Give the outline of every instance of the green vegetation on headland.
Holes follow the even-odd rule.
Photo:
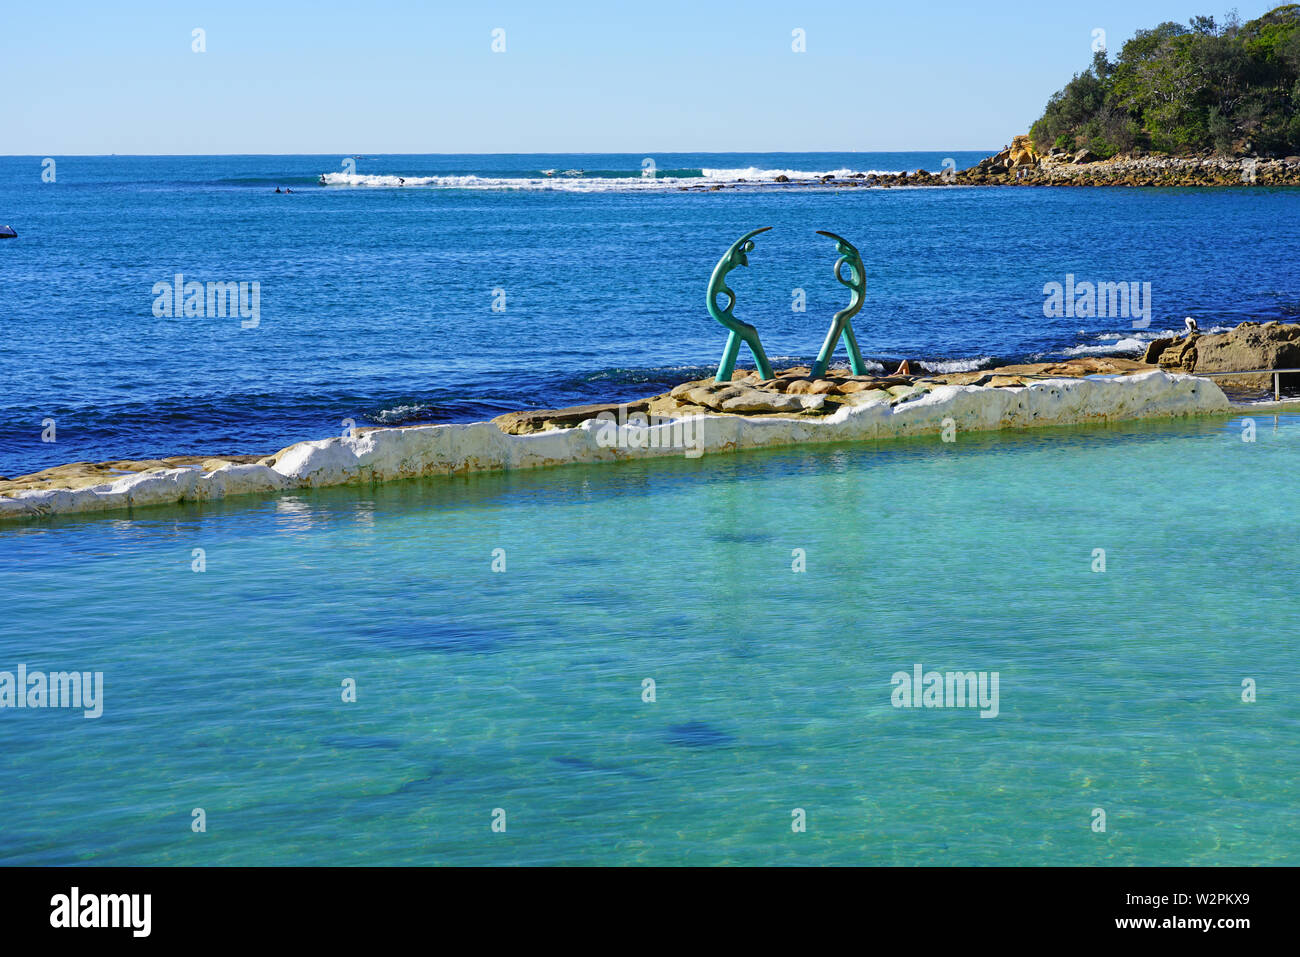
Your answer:
[[[1213,17],[1194,17],[1187,26],[1169,22],[1136,33],[1112,62],[1104,49],[1096,53],[1091,68],[1079,74],[1049,100],[1044,114],[1030,129],[1038,152],[1087,150],[1099,157],[1150,152],[1184,156],[1207,152],[1239,156],[1283,156],[1300,153],[1300,5],[1288,3],[1242,25],[1233,13],[1217,24]]]

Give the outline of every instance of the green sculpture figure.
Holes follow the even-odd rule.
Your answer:
[[[840,257],[835,264],[834,271],[837,281],[850,288],[852,293],[849,305],[834,316],[825,341],[811,370],[811,377],[815,379],[825,374],[838,341],[842,336],[848,356],[853,375],[866,375],[867,371],[850,320],[862,307],[865,295],[864,269],[859,252],[849,241],[833,233],[818,230],[818,234],[835,240]],[[847,263],[850,273],[849,279],[844,277],[842,270]]]
[[[727,273],[738,266],[748,266],[747,253],[754,249],[752,238],[773,228],[763,227],[746,234],[732,244],[716,265],[708,285],[707,306],[711,316],[730,331],[719,366],[716,378],[718,382],[730,381],[742,341],[748,345],[754,357],[761,377],[765,379],[774,378],[774,374],[754,326],[737,319],[732,315],[737,298],[725,281]],[[728,299],[725,308],[719,308],[717,300],[719,293],[724,293]]]

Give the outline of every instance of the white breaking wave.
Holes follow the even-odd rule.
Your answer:
[[[487,190],[531,190],[577,192],[596,192],[675,189],[686,187],[705,188],[718,185],[775,184],[782,175],[793,185],[816,182],[829,175],[837,179],[885,174],[897,171],[855,170],[804,171],[788,169],[763,169],[751,167],[731,169],[703,169],[701,176],[661,176],[589,177],[569,175],[530,177],[498,177],[474,175],[416,176],[331,172],[320,175],[320,183],[326,186],[388,188],[429,188]]]
[[[1161,330],[1145,329],[1122,333],[1102,333],[1094,336],[1094,341],[1067,348],[1056,354],[1070,356],[1104,355],[1144,351],[1150,342],[1163,338],[1181,337],[1185,335],[1185,329],[1169,329]],[[1202,334],[1217,334],[1230,331],[1234,327],[1217,325],[1208,329],[1200,330]],[[1049,355],[1045,353],[1035,357],[1040,359]]]
[[[340,173],[325,173],[320,176],[321,185],[359,186],[388,187],[437,185],[439,180],[454,179],[453,177],[400,177],[396,175],[371,175]]]
[[[751,167],[747,168],[716,169],[706,168],[702,169],[703,176],[708,179],[726,182],[737,182],[743,180],[750,182],[775,182],[778,176],[784,176],[791,180],[818,180],[829,175],[836,179],[845,179],[856,176],[889,175],[896,175],[900,170],[887,171],[883,170],[855,170],[847,168],[821,171],[805,171],[790,169],[765,169]]]
[[[1065,349],[1061,354],[1068,356],[1103,355],[1127,352],[1134,352],[1144,350],[1147,343],[1137,338],[1128,337],[1101,344],[1093,345],[1085,344]]]
[[[1121,333],[1105,333],[1097,334],[1094,338],[1099,341],[1134,339],[1145,341],[1153,341],[1160,338],[1179,337],[1184,336],[1186,331],[1183,327],[1176,330],[1172,329],[1157,330],[1150,329],[1126,331]],[[1217,334],[1230,331],[1235,327],[1231,326],[1216,326],[1210,328],[1199,330],[1201,334]],[[1081,335],[1085,334],[1081,331]]]
[[[407,420],[416,415],[427,415],[433,411],[431,407],[424,405],[400,405],[390,409],[383,410],[374,417],[375,421],[381,424],[399,423]]]
[[[992,357],[984,356],[979,358],[931,362],[923,361],[919,363],[926,371],[936,374],[948,374],[973,371],[980,369],[992,361]]]

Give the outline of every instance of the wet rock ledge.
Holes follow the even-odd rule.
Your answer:
[[[674,419],[702,413],[785,418],[823,418],[847,407],[881,402],[893,406],[928,393],[940,385],[1016,387],[1047,378],[1076,378],[1096,374],[1124,375],[1152,370],[1153,366],[1127,358],[1089,357],[1057,362],[1009,366],[998,369],[940,375],[853,375],[848,368],[832,368],[823,377],[813,378],[809,366],[794,367],[779,371],[772,379],[763,380],[755,370],[737,369],[730,382],[718,382],[713,378],[684,382],[665,394],[624,403],[595,404],[558,410],[536,410],[507,413],[490,420],[508,434],[525,435],[553,429],[571,428],[586,420],[602,416]]]

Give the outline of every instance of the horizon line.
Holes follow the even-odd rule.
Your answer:
[[[0,154],[0,158],[26,158],[51,156],[102,157],[278,157],[303,156],[313,157],[354,156],[366,156],[366,152],[352,153],[346,151],[261,153],[257,152],[181,153],[103,153],[52,151],[43,153],[15,154]],[[962,152],[988,152],[986,147],[943,147],[945,148],[873,149],[748,150],[670,150],[658,151],[658,155],[730,155],[763,154],[804,155],[812,153],[871,153],[884,154]],[[396,152],[376,151],[373,156],[529,156],[552,155],[587,156],[616,155],[634,155],[653,156],[657,151],[461,151],[441,152]]]

